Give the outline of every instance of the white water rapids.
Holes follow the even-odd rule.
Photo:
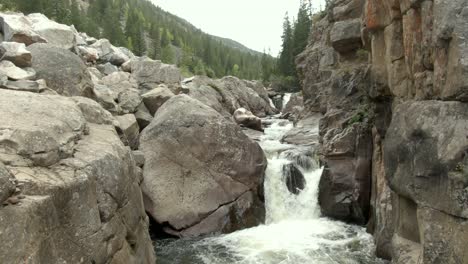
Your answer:
[[[291,122],[274,118],[270,127],[266,128],[260,143],[268,159],[268,165],[264,184],[265,190],[266,224],[228,234],[200,239],[186,239],[167,241],[160,241],[155,244],[158,258],[157,264],[312,264],[370,264],[385,263],[374,256],[374,244],[371,236],[365,232],[364,228],[350,225],[320,217],[320,209],[318,203],[318,186],[322,171],[308,152],[300,146],[284,144],[280,142],[284,134],[293,127]],[[296,196],[287,189],[283,166],[294,163],[304,175],[306,184],[304,189]]]

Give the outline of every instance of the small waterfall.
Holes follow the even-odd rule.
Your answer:
[[[269,160],[264,184],[265,190],[266,221],[264,225],[235,232],[230,234],[199,239],[184,239],[166,244],[162,243],[157,245],[158,264],[300,264],[384,264],[383,260],[377,259],[374,254],[374,246],[372,237],[366,233],[364,228],[351,225],[321,217],[318,201],[318,186],[322,172],[309,149],[299,146],[281,143],[281,138],[293,127],[292,123],[282,120],[269,120],[271,125],[265,129],[265,134],[259,142]]]
[[[283,97],[282,108],[281,110],[285,109],[291,98],[292,94],[293,93],[285,93]]]

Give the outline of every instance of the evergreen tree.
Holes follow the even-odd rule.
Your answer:
[[[288,14],[285,15],[283,26],[283,32],[282,39],[283,43],[278,62],[278,68],[281,75],[288,76],[293,76],[295,73],[295,68],[293,52],[293,30],[289,19]]]
[[[303,0],[301,0],[301,3],[296,22],[294,26],[293,39],[293,45],[292,49],[293,57],[295,57],[303,51],[307,45],[308,41],[309,33],[311,29],[312,22],[311,17],[311,8],[310,3]]]

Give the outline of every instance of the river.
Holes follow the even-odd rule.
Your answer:
[[[372,237],[366,233],[363,227],[351,225],[321,217],[318,202],[318,187],[322,169],[318,165],[310,151],[301,146],[285,144],[280,141],[284,134],[294,126],[288,120],[270,119],[271,125],[265,129],[265,135],[260,139],[260,144],[268,158],[268,166],[264,183],[265,193],[266,221],[263,225],[235,232],[230,234],[196,239],[162,240],[156,241],[157,264],[336,264],[381,264],[386,263],[373,255],[375,250]],[[290,192],[287,187],[284,166],[293,163],[303,174],[305,181],[305,188],[296,195]]]

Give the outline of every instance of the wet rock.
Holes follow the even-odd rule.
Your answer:
[[[186,229],[190,230],[188,235],[193,236],[222,231],[223,227],[232,224],[231,220],[224,222],[218,219],[227,219],[228,210],[222,208],[234,206],[236,199],[249,192],[253,194],[252,201],[258,200],[256,192],[263,181],[263,175],[266,164],[266,160],[260,147],[243,134],[237,125],[227,120],[213,109],[185,95],[178,95],[168,100],[157,112],[152,122],[142,133],[140,141],[140,148],[145,154],[144,180],[145,206],[150,215],[160,224],[165,223],[172,234],[183,236]],[[205,221],[221,223],[219,225],[204,225]]]
[[[288,164],[283,166],[283,177],[285,177],[286,186],[290,192],[297,195],[305,188],[305,184],[306,184],[304,176],[300,170],[293,164]]]

